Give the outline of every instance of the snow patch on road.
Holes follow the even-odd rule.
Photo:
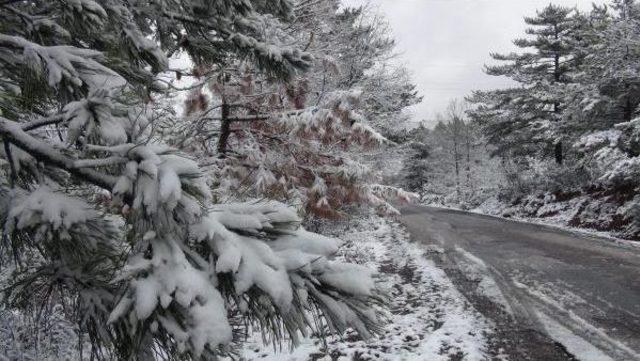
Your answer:
[[[513,315],[513,311],[510,305],[497,283],[490,275],[490,270],[484,261],[469,252],[458,246],[455,246],[455,251],[466,259],[467,262],[461,263],[459,265],[461,270],[469,280],[478,280],[477,292],[486,297],[497,304],[502,307],[504,311],[512,315]]]
[[[563,335],[568,338],[567,333],[572,333],[569,327],[573,328],[575,332],[573,333],[575,338],[583,338],[574,333],[579,332],[590,340],[593,349],[597,349],[597,346],[605,349],[609,352],[617,353],[629,357],[640,360],[640,355],[622,342],[611,337],[603,330],[593,325],[566,307],[562,302],[570,298],[578,297],[570,293],[564,295],[560,292],[551,290],[550,285],[544,285],[537,283],[530,286],[519,281],[514,278],[512,281],[515,286],[530,295],[536,301],[540,303],[537,305],[533,305],[537,314],[543,313],[543,319],[539,319],[546,327],[547,325],[543,320],[547,313],[543,311],[545,309],[554,314],[554,319],[564,321],[565,326],[561,326],[567,331],[558,331],[558,327],[552,326],[557,335]],[[573,346],[564,342],[571,342],[571,340],[564,340],[556,339],[554,335],[549,332],[549,336],[561,343],[569,350]],[[584,355],[569,351],[581,360],[591,356],[588,354]]]
[[[537,312],[536,315],[545,328],[548,335],[556,341],[564,345],[567,351],[582,361],[615,361],[600,350],[582,338],[576,335],[568,329],[545,314],[541,312]]]

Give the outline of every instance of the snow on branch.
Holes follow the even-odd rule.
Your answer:
[[[120,86],[124,84],[124,80],[116,73],[99,62],[103,57],[102,53],[91,49],[84,49],[71,46],[44,46],[29,41],[21,37],[0,34],[0,49],[5,49],[6,56],[5,60],[14,67],[21,67],[25,65],[38,74],[45,74],[50,87],[56,87],[63,79],[68,81],[75,86],[79,87],[85,84],[92,88],[106,84],[113,86]]]
[[[81,136],[91,140],[103,142],[109,145],[113,145],[125,143],[128,139],[127,131],[122,121],[112,115],[113,106],[111,102],[109,91],[105,89],[98,89],[91,92],[86,98],[69,103],[64,107],[63,112],[64,121],[68,126],[67,142],[71,144],[75,143]]]
[[[0,134],[5,140],[15,145],[35,158],[39,161],[58,167],[80,178],[104,189],[111,190],[116,182],[116,178],[110,175],[98,172],[92,169],[78,168],[75,164],[76,160],[62,153],[44,141],[27,134],[22,128],[21,124],[0,117]]]
[[[75,244],[79,247],[86,247],[95,249],[99,242],[105,242],[109,237],[113,237],[116,233],[116,228],[112,223],[102,218],[101,214],[90,205],[79,198],[71,197],[60,191],[56,191],[46,186],[40,186],[34,191],[28,194],[18,191],[10,195],[11,203],[6,219],[5,230],[8,234],[17,231],[37,230],[34,237],[38,242],[47,239],[42,227],[48,227],[54,232],[60,232],[62,237],[69,239],[74,235],[74,241],[89,242],[88,245]]]
[[[27,131],[33,130],[42,127],[49,125],[61,123],[64,119],[62,114],[53,115],[34,120],[30,122],[21,124],[22,130]]]
[[[137,333],[135,326],[140,320],[152,323],[151,329],[170,334],[179,352],[188,351],[199,357],[231,342],[231,320],[226,318],[226,302],[241,312],[256,302],[270,308],[275,322],[290,322],[289,336],[295,338],[298,332],[304,334],[310,325],[304,315],[314,303],[328,319],[335,320],[335,330],[353,327],[361,331],[362,337],[369,337],[380,321],[368,302],[381,302],[382,298],[372,280],[372,271],[328,260],[342,243],[338,240],[308,232],[300,227],[301,218],[285,205],[275,202],[239,203],[211,205],[207,187],[196,163],[174,154],[153,154],[153,150],[141,148],[135,157],[129,150],[130,160],[113,191],[116,196],[128,195],[133,199],[128,215],[135,229],[145,230],[144,234],[138,233],[140,249],[147,251],[133,254],[117,279],[127,282],[127,289],[109,317],[109,322],[116,327],[126,327],[128,332]],[[253,320],[261,316],[247,312],[246,317]],[[299,294],[307,295],[302,301]]]

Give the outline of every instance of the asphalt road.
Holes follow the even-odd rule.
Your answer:
[[[640,247],[550,227],[513,221],[458,211],[416,206],[408,206],[403,209],[401,219],[415,241],[436,245],[441,251],[440,262],[461,290],[481,312],[496,322],[498,328],[512,328],[498,332],[504,340],[498,341],[511,359],[548,360],[640,360]],[[497,284],[509,307],[508,312],[496,311],[495,305],[490,305],[477,289],[480,282],[477,277],[460,276],[467,263],[476,263],[482,265],[483,272]],[[556,348],[540,353],[543,344],[551,340],[555,342]],[[534,342],[532,334],[540,334],[543,339]]]

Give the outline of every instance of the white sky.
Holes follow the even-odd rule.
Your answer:
[[[505,86],[509,82],[505,79],[485,75],[482,70],[484,64],[490,61],[489,52],[509,52],[516,49],[512,42],[514,38],[522,36],[526,27],[522,17],[535,14],[535,10],[550,4],[548,0],[371,0],[370,2],[386,17],[392,27],[401,57],[400,61],[406,64],[414,76],[414,80],[425,100],[413,110],[416,121],[433,118],[434,113],[443,111],[450,99],[462,98],[475,89],[488,89]],[[553,3],[566,6],[576,6],[580,9],[587,10],[591,8],[592,0],[552,0]],[[348,5],[364,4],[368,0],[343,0],[343,4]],[[601,4],[604,0],[594,1]]]

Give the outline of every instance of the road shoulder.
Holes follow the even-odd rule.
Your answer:
[[[346,223],[343,228],[335,227],[334,232],[347,242],[339,257],[366,265],[379,271],[381,287],[387,290],[390,297],[388,323],[379,337],[368,341],[360,340],[355,333],[349,332],[341,337],[329,337],[324,344],[317,336],[305,339],[299,347],[291,352],[264,346],[259,334],[252,335],[240,354],[247,360],[391,360],[476,361],[507,358],[498,352],[489,353],[489,343],[494,327],[458,290],[444,271],[434,263],[433,254],[436,250],[411,241],[407,231],[398,223],[377,216]]]

